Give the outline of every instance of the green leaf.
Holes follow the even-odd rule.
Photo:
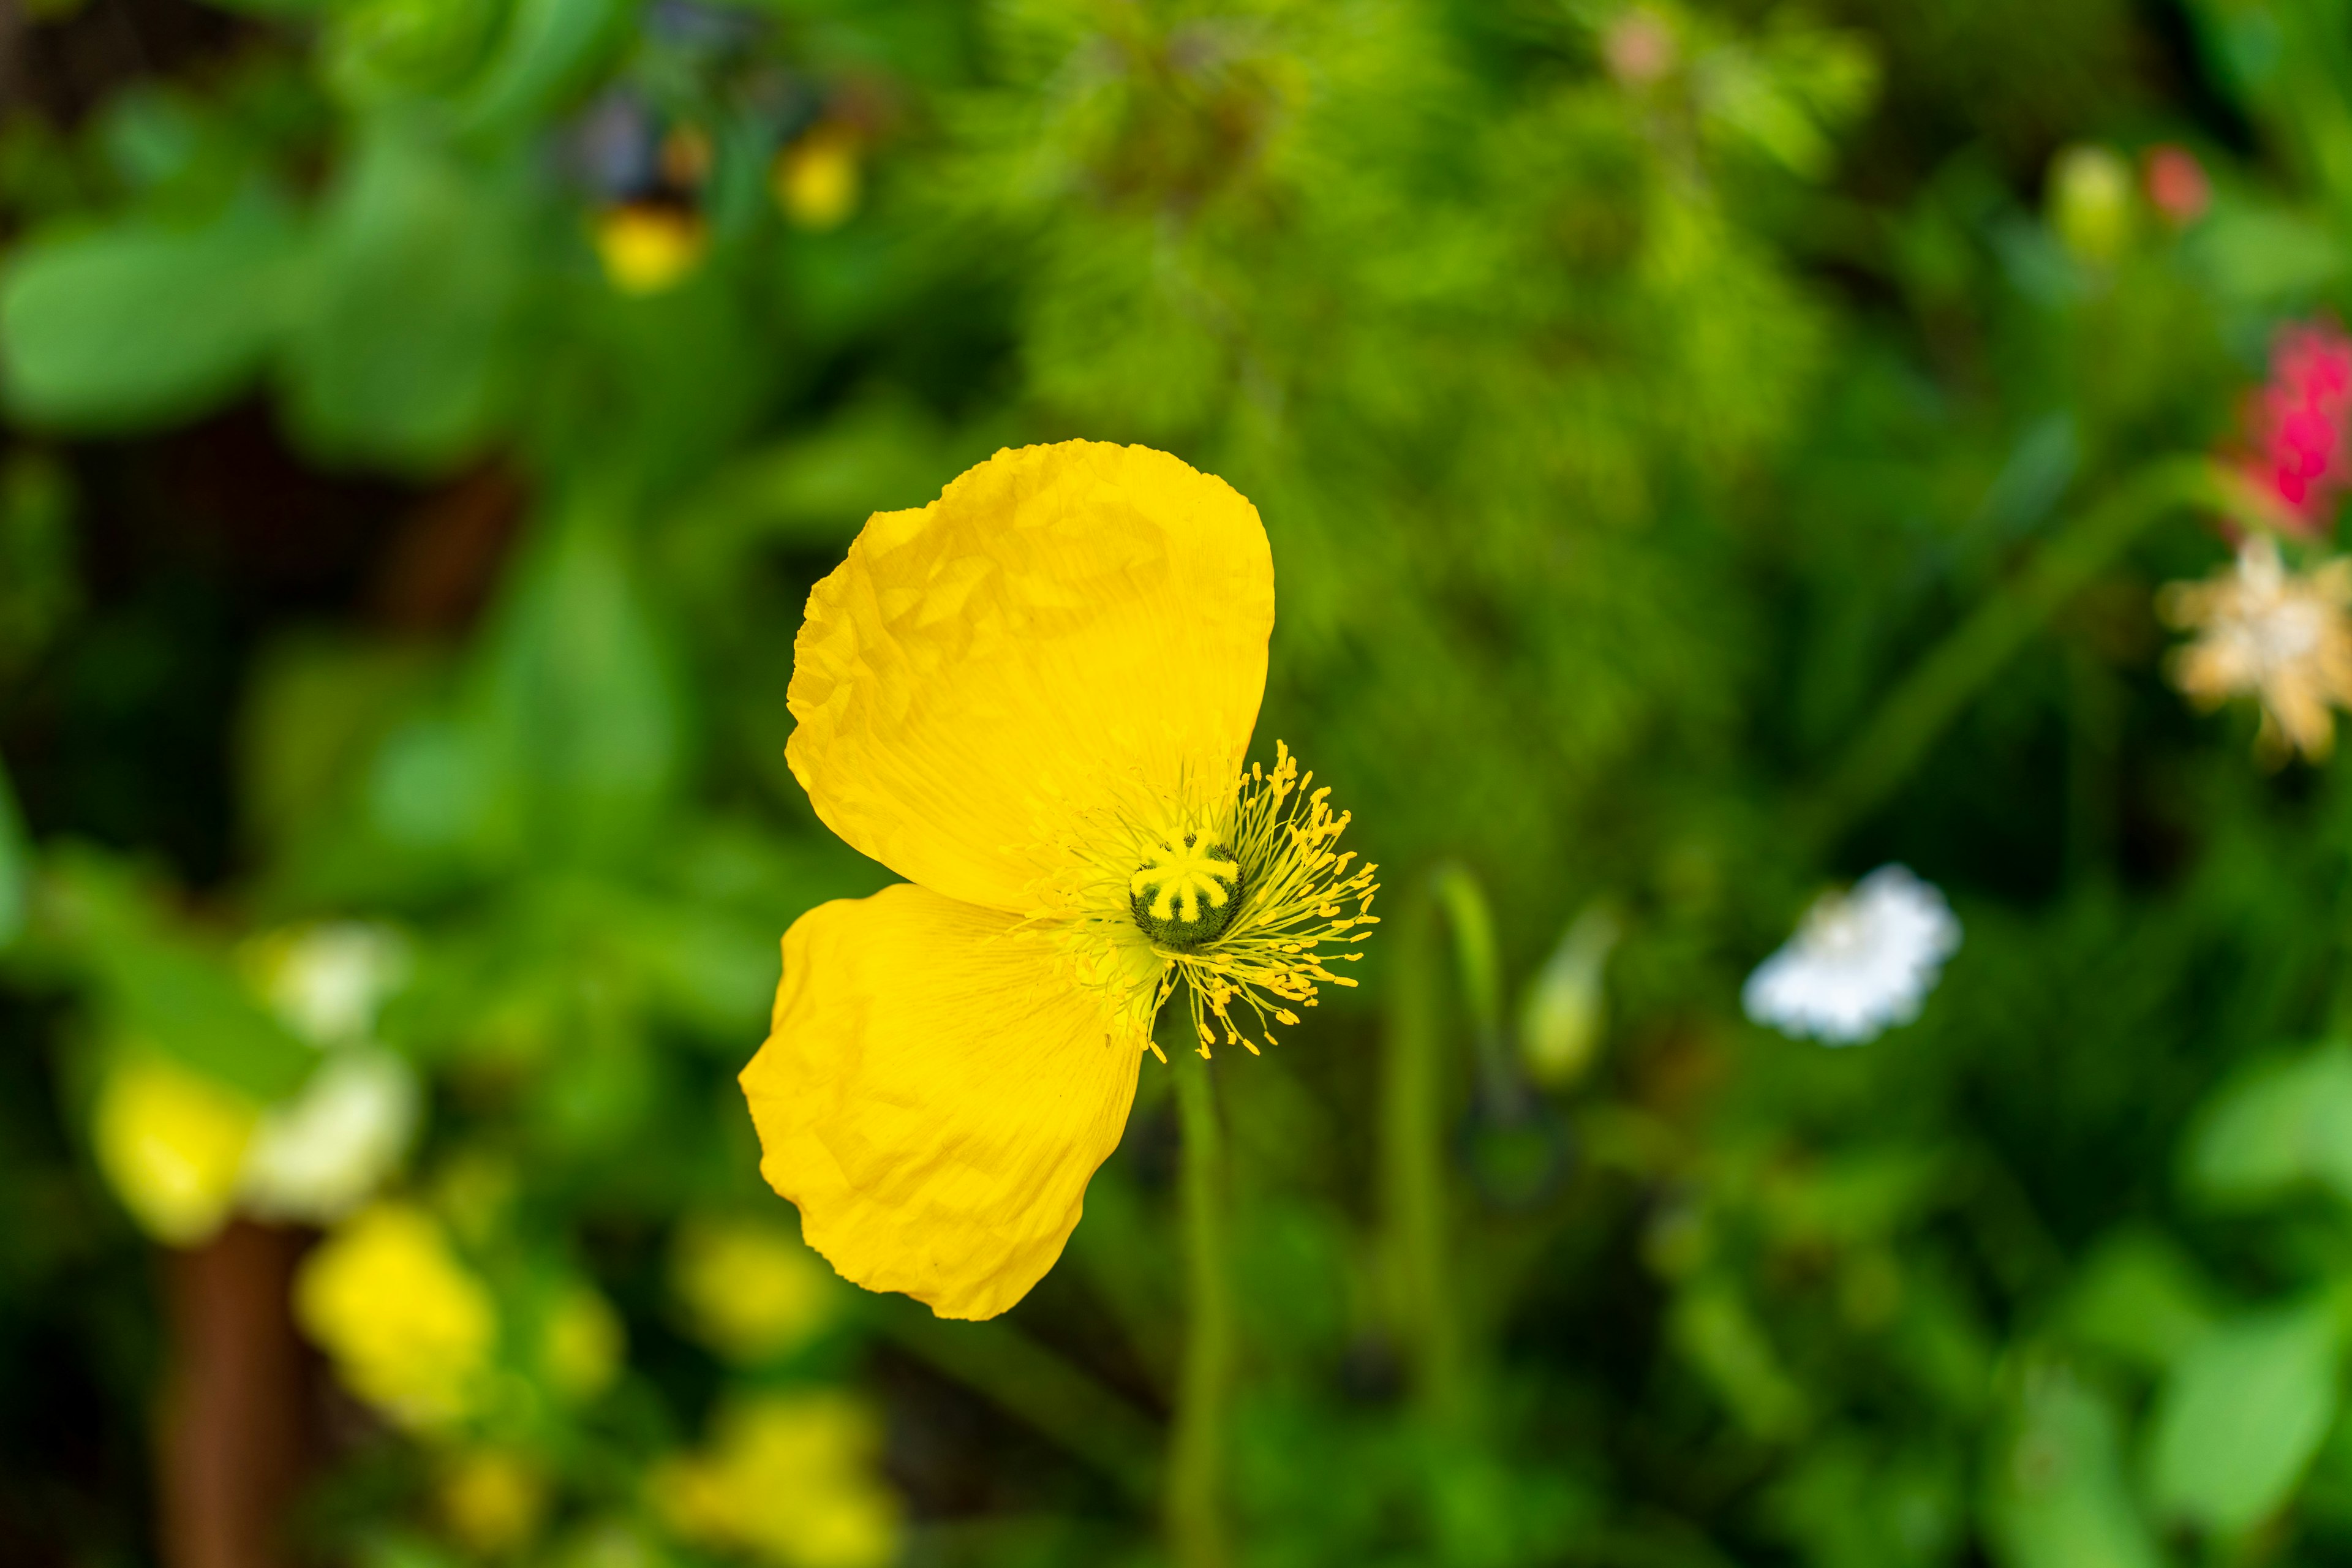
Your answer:
[[[561,517],[520,563],[509,596],[452,711],[414,723],[392,739],[374,768],[370,793],[376,826],[388,839],[485,864],[509,864],[519,855],[610,858],[635,847],[656,824],[685,768],[686,725],[668,644],[638,595],[629,551],[611,518],[577,507]]]
[[[46,910],[55,912],[58,937],[98,986],[100,1001],[114,1032],[164,1051],[216,1080],[240,1089],[265,1103],[283,1099],[302,1085],[319,1060],[319,1052],[294,1035],[252,995],[223,953],[169,926],[152,897],[117,867],[87,853],[69,852],[54,858]]]
[[[303,307],[293,325],[285,364],[295,427],[310,444],[331,455],[403,466],[439,467],[460,459],[490,437],[508,407],[516,378],[512,325],[524,279],[522,239],[513,215],[521,207],[509,182],[467,168],[394,131],[369,132],[325,205],[303,270]]]
[[[1992,1460],[1987,1510],[1997,1557],[2008,1568],[2160,1568],[2162,1560],[2125,1483],[2120,1457],[2119,1422],[2109,1403],[2062,1369],[2045,1366],[2028,1370],[2014,1426],[2003,1437]]]
[[[2103,1241],[2084,1263],[2062,1314],[2068,1329],[2083,1342],[2152,1370],[2165,1370],[2212,1327],[2211,1293],[2189,1259],[2167,1237],[2152,1232],[2129,1231]]]
[[[2297,301],[2332,287],[2345,271],[2346,251],[2334,228],[2294,211],[2226,201],[2183,242],[2187,256],[2222,297],[2255,306]]]
[[[2328,1045],[2299,1059],[2268,1066],[2231,1086],[2209,1106],[2190,1141],[2187,1173],[2191,1184],[2210,1198],[2235,1205],[2270,1201],[2314,1182],[2352,1199],[2352,1048],[2339,1043]]]
[[[471,129],[488,131],[514,126],[540,115],[585,75],[594,59],[618,38],[626,8],[619,0],[518,0],[490,58],[478,76],[462,118]]]
[[[2341,1348],[2339,1324],[2331,1302],[2318,1300],[2283,1310],[2268,1310],[2227,1321],[2195,1342],[2178,1363],[2160,1396],[2156,1420],[2151,1479],[2154,1500],[2164,1512],[2224,1533],[2242,1532],[2280,1507],[2303,1473],[2334,1418]]]
[[[259,367],[281,325],[296,225],[280,204],[250,191],[201,226],[181,226],[134,217],[95,229],[37,239],[17,254],[0,279],[0,369],[9,406],[27,419],[85,429],[113,430],[156,424],[190,415],[232,394]]]
[[[684,723],[668,649],[636,590],[636,577],[618,530],[601,515],[578,513],[564,519],[556,537],[529,565],[494,647],[479,717],[511,748],[511,760],[526,779],[539,828],[589,843],[643,826],[675,785],[683,765]]]

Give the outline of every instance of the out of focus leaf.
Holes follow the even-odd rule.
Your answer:
[[[2347,257],[2336,232],[2289,209],[2230,205],[2220,210],[2189,239],[2189,253],[2225,297],[2252,304],[2273,304],[2306,297],[2343,276]]]
[[[61,628],[80,600],[72,524],[75,491],[67,466],[48,454],[26,448],[0,458],[0,682],[23,670]]]
[[[2272,1200],[2306,1184],[2319,1184],[2352,1199],[2352,1047],[2336,1042],[2300,1058],[2267,1067],[2231,1087],[2211,1104],[2189,1143],[2188,1174],[2192,1184],[2209,1197],[2235,1205]]]
[[[467,124],[483,132],[508,127],[548,110],[553,100],[576,84],[597,56],[614,43],[628,10],[619,0],[516,0],[504,30],[471,89],[462,114]]]
[[[2168,1239],[2152,1232],[2134,1231],[2109,1239],[2086,1261],[2063,1311],[2067,1327],[2088,1344],[2122,1355],[2145,1367],[2159,1370],[2169,1366],[2213,1324],[2211,1292],[2198,1276],[2191,1262]]]
[[[752,536],[835,547],[852,536],[872,512],[923,504],[964,467],[986,454],[955,449],[937,418],[901,398],[879,396],[855,405],[832,421],[739,459],[702,488],[673,522],[671,531],[684,536],[673,548],[702,551]]]
[[[578,508],[558,518],[519,569],[509,597],[453,711],[415,722],[392,739],[375,767],[370,791],[376,825],[389,839],[489,862],[535,851],[557,857],[624,853],[661,825],[660,807],[680,778],[685,762],[685,720],[667,645],[637,592],[624,542],[609,517]]]
[[[638,591],[623,538],[609,518],[575,512],[528,566],[492,646],[479,717],[499,737],[510,764],[523,775],[535,814],[534,831],[587,844],[621,839],[653,824],[656,809],[678,780],[684,764],[685,726],[668,650]]]
[[[2336,1409],[2342,1333],[2334,1303],[2324,1300],[2227,1321],[2196,1341],[2178,1363],[2158,1405],[2151,1458],[2151,1485],[2155,1503],[2165,1512],[2224,1534],[2242,1531],[2264,1519],[2284,1501],[2324,1438]]]
[[[183,227],[143,217],[34,241],[13,258],[0,284],[0,367],[9,405],[35,421],[99,430],[126,428],[186,416],[233,392],[258,368],[282,324],[297,228],[280,203],[250,192],[202,225]]]
[[[291,414],[305,438],[327,453],[405,466],[443,466],[477,447],[492,432],[512,388],[512,315],[523,286],[518,197],[509,182],[467,168],[397,130],[378,126],[369,131],[326,203],[302,267],[304,307],[289,340],[286,363]]]
[[[1721,1280],[1703,1282],[1684,1292],[1675,1303],[1671,1319],[1672,1336],[1684,1355],[1708,1379],[1749,1432],[1769,1441],[1792,1437],[1809,1419],[1804,1390],[1789,1376],[1762,1325],[1734,1288]]]
[[[1780,1530],[1804,1545],[1809,1562],[1821,1568],[1922,1568],[1950,1562],[1966,1514],[1958,1457],[1916,1451],[1881,1452],[1877,1444],[1838,1434],[1810,1447],[1771,1494],[1768,1508]]]
[[[2017,1419],[1992,1455],[1987,1509],[1997,1554],[2007,1568],[2159,1568],[2163,1561],[2125,1482],[2120,1454],[2119,1423],[2110,1404],[2062,1370],[2044,1367],[2032,1371],[2018,1401]]]
[[[325,75],[347,101],[363,107],[382,106],[457,87],[478,63],[499,13],[498,0],[349,0],[335,6],[324,36],[321,60]]]
[[[260,664],[240,718],[238,746],[240,794],[248,829],[261,843],[280,847],[296,845],[313,828],[326,827],[390,722],[438,668],[438,661],[423,650],[403,645],[305,638],[274,649]]]
[[[300,1087],[319,1061],[319,1053],[294,1035],[252,996],[222,952],[170,928],[135,883],[120,869],[82,853],[55,857],[42,905],[56,937],[76,963],[94,979],[113,1031],[176,1058],[188,1066],[266,1104],[283,1098]]]

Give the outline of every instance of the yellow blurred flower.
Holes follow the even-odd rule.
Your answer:
[[[880,1431],[869,1409],[844,1394],[831,1390],[767,1397],[739,1406],[722,1416],[706,1451],[660,1466],[650,1481],[654,1503],[679,1535],[698,1544],[743,1551],[783,1568],[876,1568],[897,1554],[900,1525],[899,1502],[875,1470]]]
[[[610,1386],[624,1360],[626,1335],[621,1320],[604,1296],[590,1286],[576,1283],[564,1287],[542,1324],[541,1367],[550,1385],[563,1398],[588,1400]]]
[[[329,1353],[343,1384],[405,1426],[426,1429],[457,1423],[478,1411],[491,1366],[498,1329],[495,1305],[486,1287],[454,1254],[439,1225],[428,1213],[412,1205],[383,1202],[353,1216],[306,1258],[295,1282],[294,1305],[300,1326]]]
[[[673,1285],[698,1337],[721,1353],[740,1363],[755,1363],[784,1355],[814,1340],[837,1314],[842,1284],[830,1268],[785,1227],[753,1220],[697,1220],[679,1227],[673,1261]]]
[[[452,1535],[473,1552],[492,1557],[516,1552],[536,1538],[544,1521],[549,1500],[547,1484],[537,1468],[523,1457],[502,1449],[471,1449],[456,1456],[443,1472],[438,1491],[440,1511]]]
[[[771,189],[779,206],[793,224],[804,229],[822,231],[839,226],[854,214],[861,196],[863,138],[855,128],[834,121],[823,121],[803,133],[778,153],[771,171]]]
[[[1076,1222],[1089,1176],[1119,1141],[1158,1013],[1181,982],[1201,1051],[1297,1021],[1345,950],[1369,933],[1373,870],[1333,847],[1347,823],[1279,745],[1274,768],[1241,770],[1263,693],[1275,595],[1269,546],[1255,509],[1222,481],[1148,448],[1078,441],[998,453],[919,510],[877,514],[811,599],[794,651],[788,762],[823,819],[855,847],[911,879],[866,899],[820,905],[787,932],[771,1037],[742,1075],[771,1185],[800,1207],[806,1240],[851,1281],[923,1299],[942,1317],[989,1318],[1011,1307],[1052,1266]]]
[[[2169,584],[2158,596],[2158,611],[2173,626],[2200,632],[2195,641],[2175,652],[2168,668],[2174,683],[2202,707],[2210,708],[2235,695],[2255,694],[2263,710],[2258,747],[2267,761],[2282,762],[2295,750],[2315,761],[2329,754],[2333,742],[2332,707],[2352,708],[2352,626],[2345,613],[2352,602],[2352,559],[2334,558],[2306,576],[2285,570],[2273,540],[2260,534],[2242,544],[2235,565],[2200,583]]]
[[[709,244],[705,222],[695,213],[659,204],[632,203],[607,209],[597,220],[593,238],[610,283],[621,292],[636,295],[656,294],[673,286],[697,266]]]
[[[2129,245],[2135,214],[2134,182],[2129,165],[2115,152],[2095,144],[2076,144],[2062,150],[2053,161],[2048,182],[2048,199],[2052,221],[2063,243],[2080,259],[2098,265],[2114,261]]]
[[[98,1091],[93,1131],[95,1155],[101,1171],[142,1227],[160,1241],[189,1246],[211,1237],[227,1218],[258,1119],[258,1109],[236,1091],[160,1056],[139,1052],[113,1064]]]

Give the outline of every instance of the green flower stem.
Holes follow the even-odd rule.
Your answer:
[[[1076,1366],[1001,1319],[981,1323],[941,1320],[909,1300],[881,1315],[882,1329],[899,1347],[986,1398],[1108,1479],[1139,1507],[1149,1507],[1160,1487],[1160,1436],[1157,1424]]]
[[[2158,461],[2133,475],[2042,549],[2010,589],[1994,595],[1916,667],[1889,697],[1799,813],[1800,840],[1816,853],[1888,797],[1975,696],[2032,637],[2153,522],[2177,510],[2203,507],[2258,526],[2277,526],[2275,505],[2233,472],[2204,457],[2180,457]]]
[[[0,763],[0,949],[7,946],[25,924],[33,857],[4,763]]]
[[[1168,1468],[1166,1526],[1178,1568],[1230,1568],[1234,1556],[1225,1498],[1225,1463],[1235,1340],[1227,1215],[1227,1171],[1210,1063],[1189,1051],[1179,1054],[1174,1073],[1181,1140],[1181,1195],[1186,1271],[1188,1326]]]
[[[1451,862],[1440,866],[1433,879],[1433,890],[1452,931],[1459,988],[1473,1027],[1481,1089],[1490,1113],[1505,1118],[1520,1109],[1525,1088],[1512,1058],[1503,1019],[1503,986],[1499,952],[1491,910],[1477,879],[1465,867]]]
[[[1442,1006],[1444,961],[1440,922],[1444,907],[1441,877],[1409,897],[1392,941],[1381,1094],[1380,1161],[1383,1217],[1396,1324],[1417,1396],[1425,1412],[1444,1422],[1459,1411],[1464,1389],[1463,1356],[1446,1258],[1447,1196],[1445,1180],[1447,1087]]]

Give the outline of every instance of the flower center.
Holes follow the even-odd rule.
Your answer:
[[[1129,879],[1129,907],[1137,925],[1157,944],[1182,951],[1193,950],[1226,931],[1239,904],[1244,875],[1234,856],[1225,847],[1195,833],[1185,833],[1180,841],[1168,841],[1147,852],[1145,860]]]

